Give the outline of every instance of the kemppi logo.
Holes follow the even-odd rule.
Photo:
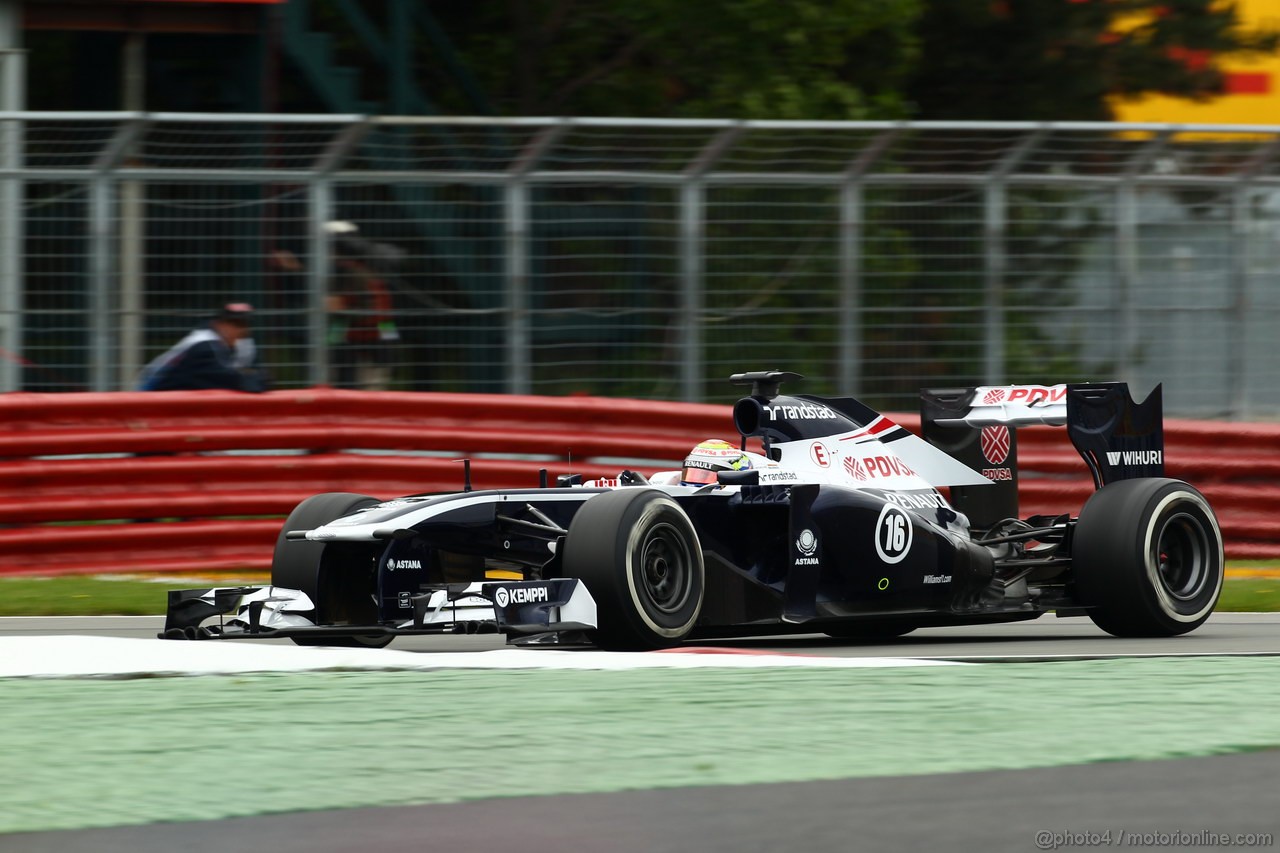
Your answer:
[[[495,603],[500,607],[504,608],[512,604],[540,603],[549,601],[549,590],[545,585],[536,587],[515,587],[511,588],[501,587],[496,590],[494,594]]]

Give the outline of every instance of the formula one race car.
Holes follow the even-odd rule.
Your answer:
[[[303,501],[287,519],[276,546],[270,586],[171,591],[163,638],[291,637],[297,644],[381,647],[400,635],[497,631],[520,643],[593,643],[609,649],[652,649],[698,638],[805,632],[856,638],[896,637],[917,628],[1024,620],[1048,613],[1089,616],[1106,631],[1119,636],[1167,636],[1189,632],[1207,619],[1219,597],[1224,573],[1223,541],[1215,514],[1202,494],[1186,482],[1164,478],[1160,388],[1136,404],[1123,383],[988,387],[922,392],[922,439],[854,399],[780,395],[780,383],[801,379],[797,374],[768,371],[734,375],[730,380],[752,388],[732,409],[741,446],[721,442],[681,472],[647,478],[624,471],[616,481],[582,483],[576,474],[536,488],[418,495],[384,502],[354,493],[321,494]],[[1017,512],[1016,426],[1065,425],[1097,488],[1079,513],[1019,518]]]

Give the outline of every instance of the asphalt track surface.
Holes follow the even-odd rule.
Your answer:
[[[1191,634],[1167,639],[1119,639],[1104,633],[1085,617],[1063,618],[1048,616],[1029,621],[982,626],[922,629],[890,641],[840,641],[819,634],[703,641],[699,644],[721,648],[831,656],[898,657],[962,659],[1018,659],[1160,655],[1280,654],[1280,613],[1219,613]],[[109,617],[0,617],[0,636],[60,635],[71,634],[154,639],[163,624],[163,617]],[[496,635],[458,636],[398,637],[389,648],[403,651],[436,652],[482,651],[507,647],[503,638]],[[290,640],[236,641],[290,644]]]
[[[387,847],[436,850],[605,851],[815,851],[938,849],[961,851],[1062,849],[1100,847],[1146,850],[1233,846],[1273,848],[1280,842],[1279,743],[1276,749],[1219,756],[1030,769],[721,787],[716,786],[541,797],[521,796],[438,805],[296,813],[213,821],[0,835],[2,853],[215,850],[330,851]],[[1143,655],[1280,655],[1280,614],[1219,614],[1193,634],[1169,640],[1118,640],[1102,633],[1086,620],[1051,618],[994,626],[923,630],[889,643],[851,643],[810,636],[707,642],[719,647],[837,656],[1027,659]],[[154,637],[160,620],[151,616],[71,619],[0,619],[0,636],[79,634],[122,637]],[[500,637],[399,638],[392,648],[426,653],[500,648]],[[1268,843],[1204,844],[1205,834],[1272,833]],[[537,792],[536,778],[512,777],[512,793]],[[797,708],[796,725],[804,726],[803,708]],[[1046,738],[1052,738],[1053,721],[1046,721]]]
[[[0,849],[10,853],[151,853],[268,850],[277,853],[394,849],[477,851],[652,853],[720,853],[945,850],[957,853],[1107,847],[1131,850],[1274,848],[1280,835],[1274,784],[1280,769],[1280,750],[1236,755],[1149,762],[1084,765],[1042,769],[727,787],[693,788],[463,802],[455,804],[288,814],[195,823],[180,823],[0,836]],[[1210,834],[1232,836],[1271,834],[1270,843],[1195,844]]]

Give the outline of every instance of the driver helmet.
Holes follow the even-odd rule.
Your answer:
[[[691,450],[684,462],[681,475],[681,485],[703,485],[716,483],[719,471],[731,471],[751,469],[751,459],[740,449],[726,440],[712,439],[701,442]]]

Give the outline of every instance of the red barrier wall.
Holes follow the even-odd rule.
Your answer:
[[[624,466],[648,472],[677,466],[691,446],[702,439],[733,434],[729,407],[600,398],[358,392],[320,388],[254,395],[217,391],[198,392],[0,395],[0,574],[47,574],[191,570],[222,568],[268,569],[282,519],[301,499],[325,491],[351,491],[383,497],[463,488],[463,457],[471,460],[471,484],[477,489],[537,486],[542,468],[553,482],[556,475],[615,476]]]
[[[625,466],[647,473],[676,466],[691,446],[705,437],[734,437],[730,407],[603,398],[358,392],[320,388],[254,395],[214,391],[203,392],[0,395],[0,574],[47,574],[267,568],[282,518],[303,498],[324,491],[352,491],[382,497],[462,488],[462,458],[470,458],[473,488],[532,487],[545,467],[552,482],[558,474],[614,475]],[[1231,558],[1280,556],[1280,426],[1168,420],[1166,427],[1167,473],[1199,485],[1219,512]],[[1018,432],[1023,514],[1077,511],[1092,491],[1091,479],[1061,430],[1037,427]],[[894,419],[918,432],[919,417],[901,414]]]

